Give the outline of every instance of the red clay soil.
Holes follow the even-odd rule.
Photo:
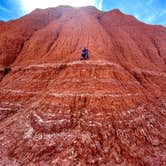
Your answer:
[[[102,12],[93,7],[74,8],[65,6],[54,8],[49,8],[44,10],[38,9],[27,15],[17,20],[1,23],[0,28],[0,137],[0,165],[29,166],[48,166],[52,165],[75,166],[112,166],[116,165],[133,166],[140,166],[149,165],[162,166],[166,165],[166,45],[166,28],[161,26],[148,25],[141,22],[131,16],[123,14],[119,10],[115,10],[108,12]],[[86,61],[79,61],[81,49],[86,45],[89,50],[90,59]]]

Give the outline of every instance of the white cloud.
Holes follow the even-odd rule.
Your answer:
[[[101,11],[103,7],[103,0],[99,0],[99,1],[98,7]]]
[[[95,0],[20,0],[22,5],[23,10],[26,12],[30,12],[36,8],[42,8],[42,9],[50,7],[55,7],[61,5],[69,5],[75,7],[87,6],[92,5],[90,6],[95,6]]]

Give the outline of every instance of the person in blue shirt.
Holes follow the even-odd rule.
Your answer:
[[[81,54],[81,59],[79,60],[87,60],[89,58],[88,55],[88,49],[85,47],[84,47]]]

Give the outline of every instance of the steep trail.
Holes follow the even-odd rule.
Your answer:
[[[166,30],[164,27],[147,25],[138,21],[134,17],[126,15],[117,10],[106,12],[102,12],[93,7],[74,8],[62,6],[55,8],[49,8],[45,10],[38,9],[23,18],[3,24],[2,28],[0,27],[0,41],[1,46],[0,51],[1,76],[0,91],[0,165],[78,165],[141,165],[166,165],[165,153],[166,145],[166,128],[165,124],[166,118],[166,82],[165,53]],[[84,45],[88,46],[90,54],[90,59],[86,61],[79,61],[80,51]],[[4,76],[4,68],[10,67],[10,71]],[[17,40],[16,44],[10,44]],[[8,42],[4,41],[5,37]]]

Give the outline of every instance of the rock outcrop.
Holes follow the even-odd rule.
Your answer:
[[[0,165],[63,165],[67,166],[102,165],[155,165],[157,166],[166,165],[166,74],[166,28],[161,26],[154,26],[145,24],[137,20],[133,17],[122,13],[118,10],[114,10],[109,12],[102,12],[93,7],[74,8],[65,6],[61,6],[56,8],[49,8],[44,10],[38,9],[27,15],[17,20],[2,23],[0,27],[0,125]],[[86,61],[79,61],[81,49],[85,46],[89,48],[90,59]]]

